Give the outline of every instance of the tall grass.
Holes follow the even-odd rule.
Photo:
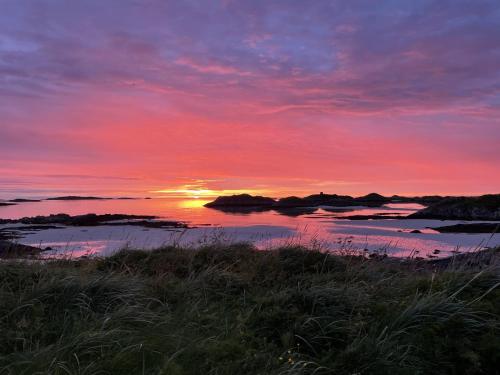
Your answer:
[[[333,255],[292,246],[266,251],[258,251],[246,243],[228,246],[216,245],[193,249],[171,247],[150,252],[127,250],[105,259],[60,260],[43,263],[2,262],[0,269],[0,374],[358,374],[498,374],[500,369],[499,292],[500,272],[497,263],[490,260],[487,265],[477,262],[468,268],[453,262],[440,268],[421,262]]]

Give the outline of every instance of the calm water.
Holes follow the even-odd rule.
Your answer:
[[[90,213],[113,213],[155,215],[165,219],[184,221],[196,228],[185,230],[150,229],[130,226],[71,228],[54,229],[35,232],[24,232],[19,242],[26,244],[53,248],[53,252],[77,255],[88,254],[108,254],[125,247],[154,248],[169,244],[197,245],[217,240],[232,241],[251,241],[262,248],[291,243],[319,246],[329,250],[350,249],[376,251],[384,251],[393,255],[407,255],[416,250],[424,257],[438,250],[440,256],[449,254],[453,251],[469,251],[485,246],[500,245],[500,235],[466,234],[442,234],[426,228],[454,224],[460,221],[412,220],[360,220],[354,221],[336,218],[335,216],[378,213],[407,215],[421,208],[419,204],[391,204],[378,208],[354,207],[346,208],[344,212],[329,207],[291,212],[285,214],[273,211],[246,213],[228,213],[203,207],[207,201],[199,199],[143,199],[137,200],[59,201],[28,202],[0,208],[0,218],[13,218],[60,213],[75,215]],[[416,228],[424,233],[409,233]]]

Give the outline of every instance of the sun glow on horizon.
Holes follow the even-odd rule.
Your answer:
[[[215,198],[219,196],[240,194],[263,195],[268,195],[272,193],[272,192],[268,190],[250,189],[221,189],[193,188],[189,186],[184,186],[176,189],[165,189],[150,191],[150,193],[159,194],[164,194],[164,197],[173,198],[188,198],[196,200],[211,198]]]

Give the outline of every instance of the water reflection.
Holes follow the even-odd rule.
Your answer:
[[[458,246],[463,252],[480,246],[500,244],[500,235],[472,234],[438,233],[427,228],[461,223],[458,221],[416,220],[404,220],[390,219],[391,215],[407,215],[421,208],[419,204],[388,204],[381,207],[327,207],[273,210],[219,210],[202,207],[208,201],[204,199],[173,199],[75,201],[49,201],[20,203],[14,206],[0,207],[0,218],[13,218],[60,213],[75,215],[94,213],[98,214],[113,213],[159,216],[164,219],[184,221],[197,228],[186,230],[148,229],[128,226],[54,229],[25,234],[21,243],[52,248],[59,252],[92,253],[107,254],[125,246],[137,248],[153,248],[169,244],[195,245],[215,240],[234,241],[252,241],[262,248],[293,243],[298,243],[306,245],[319,244],[324,248],[338,251],[347,248],[374,251],[384,251],[396,255],[407,255],[416,251],[425,256],[437,250],[443,255],[455,251]],[[382,215],[389,218],[384,220],[347,220],[342,218],[354,215]]]

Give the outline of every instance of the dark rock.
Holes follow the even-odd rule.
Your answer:
[[[184,223],[175,221],[155,220],[156,216],[142,215],[110,214],[96,215],[98,214],[91,214],[72,216],[65,214],[56,214],[52,215],[46,216],[27,217],[16,220],[1,220],[0,224],[13,223],[18,223],[30,225],[39,225],[38,229],[50,229],[46,225],[55,224],[59,224],[69,226],[87,226],[110,225],[129,225],[142,226],[154,228],[160,228],[171,227],[184,228],[188,226]],[[117,221],[125,221],[123,222],[115,222]],[[45,227],[41,227],[41,225],[45,225]]]
[[[370,206],[372,207],[376,206],[380,206],[391,201],[391,198],[385,197],[379,194],[375,193],[370,193],[370,194],[360,197],[354,198],[354,202],[358,205]]]
[[[18,199],[13,199],[8,202],[12,202],[17,203],[32,202],[39,202],[42,200],[30,199],[16,198]]]
[[[391,215],[393,216],[382,214],[375,214],[371,215],[359,215],[341,216],[337,216],[336,219],[357,220],[380,220],[397,219],[406,218],[406,216],[398,215]]]
[[[458,197],[446,198],[419,211],[408,216],[408,218],[422,219],[461,220],[500,220],[500,194],[494,195],[485,195],[477,197]]]
[[[282,215],[293,217],[296,217],[304,215],[310,215],[316,212],[317,211],[317,207],[276,207],[272,209]]]
[[[419,230],[412,230],[410,233],[418,234],[423,233]]]
[[[359,197],[355,198],[356,200],[365,201],[380,201],[389,202],[390,200],[390,198],[385,197],[377,193],[371,193],[364,196]]]
[[[260,212],[268,211],[272,208],[268,206],[206,206],[208,207],[223,212],[227,214],[248,214]]]
[[[500,233],[500,223],[474,223],[472,224],[459,224],[447,226],[438,227],[430,228],[442,233]]]
[[[289,197],[281,198],[276,202],[275,207],[280,208],[291,208],[306,207],[310,207],[315,206],[315,203],[295,196],[291,196]]]
[[[320,194],[311,195],[302,199],[307,202],[311,205],[318,206],[322,205],[327,206],[333,206],[337,207],[346,206],[352,206],[354,203],[354,198],[350,196],[346,196],[334,194],[329,194],[320,193]]]
[[[275,204],[276,201],[272,198],[260,196],[252,196],[248,194],[239,194],[241,195],[224,196],[220,196],[215,200],[206,204],[205,203],[205,207],[215,208],[222,207],[270,207]]]
[[[312,207],[325,206],[340,207],[351,206],[356,204],[353,197],[347,196],[341,196],[334,194],[316,194],[302,198],[294,196],[287,197],[279,199],[276,203],[274,207],[283,208],[289,208]]]
[[[0,240],[0,257],[4,258],[32,256],[40,253],[41,249],[31,246],[21,244],[9,241]]]
[[[109,198],[98,197],[88,196],[62,196],[60,197],[55,197],[45,199],[47,200],[102,200],[111,199]]]
[[[427,196],[407,197],[395,195],[394,195],[390,198],[392,203],[418,203],[427,206],[438,202],[449,197],[445,197],[434,195],[436,196]]]

